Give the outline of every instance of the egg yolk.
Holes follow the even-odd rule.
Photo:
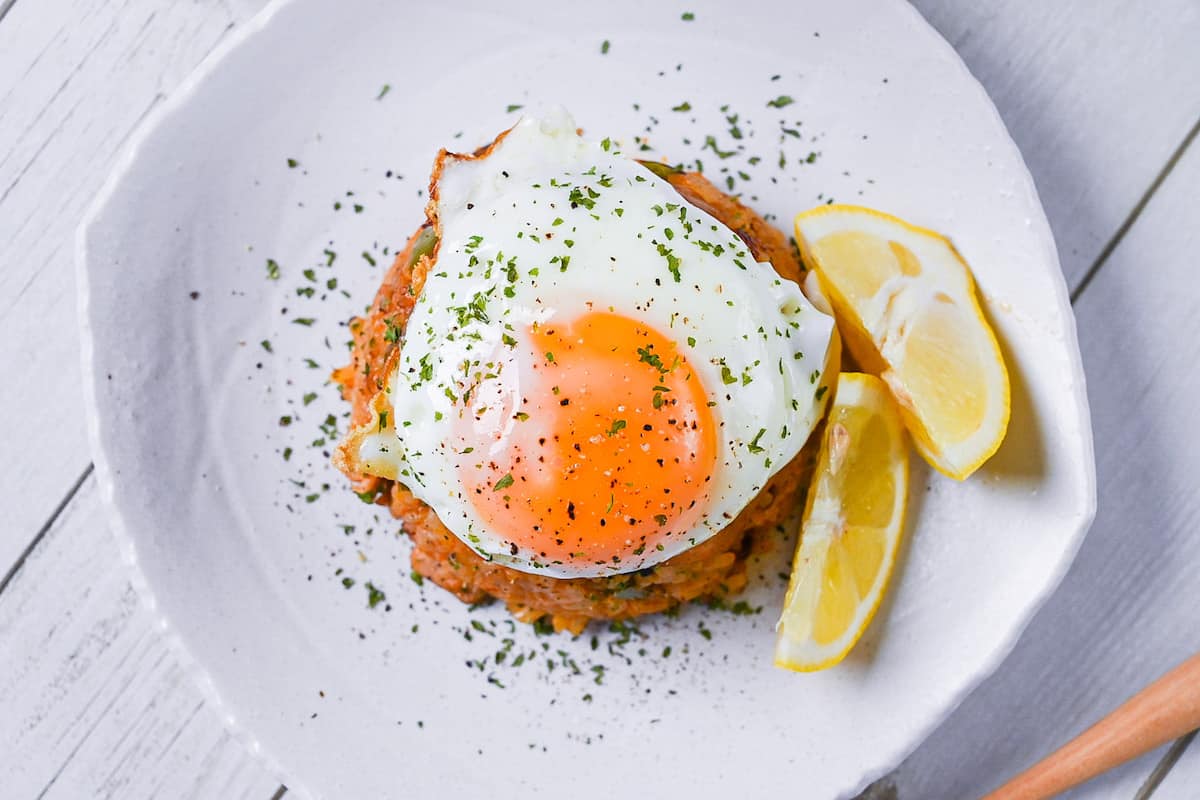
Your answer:
[[[468,400],[457,422],[459,476],[476,510],[492,532],[503,538],[514,556],[521,548],[543,563],[620,565],[685,534],[703,515],[716,462],[717,433],[704,385],[674,342],[643,323],[615,313],[590,312],[569,321],[544,323],[527,332],[532,352],[510,340],[493,362],[490,376]]]

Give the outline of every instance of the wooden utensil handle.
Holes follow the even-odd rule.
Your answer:
[[[1045,759],[986,796],[983,800],[1046,800],[1148,751],[1200,727],[1200,652],[1181,664],[1135,695],[1095,725]]]

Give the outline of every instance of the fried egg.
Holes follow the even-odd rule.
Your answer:
[[[402,336],[400,354],[374,403],[375,417],[350,436],[348,460],[355,470],[399,481],[435,511],[444,525],[483,557],[522,571],[567,578],[604,576],[649,567],[687,550],[720,532],[801,449],[820,416],[825,401],[822,375],[831,346],[833,319],[812,306],[797,286],[756,260],[736,233],[682,198],[669,183],[621,153],[616,142],[584,140],[564,110],[524,119],[476,155],[441,154],[434,171],[428,211],[438,237],[433,261]]]

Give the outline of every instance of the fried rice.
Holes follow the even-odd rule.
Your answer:
[[[469,604],[500,599],[517,619],[528,622],[545,619],[556,629],[579,633],[592,620],[620,620],[673,609],[692,600],[722,600],[746,587],[748,558],[771,547],[777,527],[799,506],[808,478],[813,454],[807,444],[721,532],[695,547],[657,565],[634,572],[596,578],[557,578],[523,572],[483,558],[442,524],[435,512],[400,483],[355,472],[341,459],[337,460],[360,496],[387,507],[412,540],[412,569]],[[382,389],[398,355],[400,337],[433,263],[435,238],[429,222],[414,233],[390,267],[366,315],[351,320],[351,362],[333,374],[351,406],[351,423],[358,426],[371,419],[370,401]],[[685,200],[712,215],[740,235],[759,262],[766,261],[784,278],[798,282],[802,270],[797,255],[785,236],[737,199],[722,193],[699,173],[684,172],[649,163],[647,167],[668,180]]]

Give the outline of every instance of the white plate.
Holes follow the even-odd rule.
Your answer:
[[[1094,476],[1088,416],[1073,323],[1049,230],[1027,172],[989,101],[950,49],[908,6],[895,2],[740,4],[735,13],[708,3],[523,4],[297,0],[273,5],[165,105],[110,182],[80,238],[81,303],[97,472],[115,527],[158,610],[247,739],[262,750],[294,793],[331,797],[517,796],[607,797],[614,793],[761,796],[772,786],[813,797],[845,796],[895,765],[997,664],[1065,570],[1094,512]],[[563,102],[593,137],[643,135],[673,160],[700,158],[719,181],[726,166],[752,175],[737,187],[786,228],[793,213],[830,198],[873,205],[950,234],[973,267],[1016,379],[1009,441],[986,469],[962,486],[916,470],[909,540],[891,596],[862,646],[840,668],[810,676],[771,668],[774,617],[786,555],[761,563],[747,600],[763,612],[745,616],[698,608],[640,623],[639,633],[539,637],[495,607],[470,610],[436,587],[408,579],[408,544],[391,521],[352,496],[313,441],[326,414],[345,412],[325,376],[345,358],[343,320],[367,304],[388,257],[419,221],[430,162],[439,145],[475,146],[515,119],[506,106]],[[746,151],[726,160],[702,148],[707,134]],[[367,580],[386,592],[387,601],[368,609]],[[727,103],[744,136],[738,143],[719,108]],[[515,641],[503,665],[492,657],[507,636]],[[267,259],[280,264],[281,279],[267,279]],[[781,94],[795,99],[783,109],[766,105]]]

